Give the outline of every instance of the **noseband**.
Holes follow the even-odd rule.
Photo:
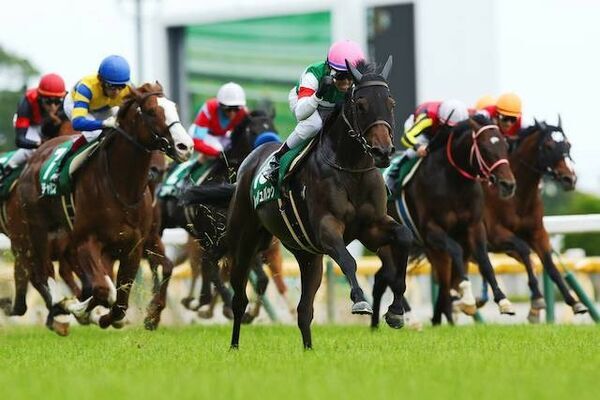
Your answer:
[[[480,128],[477,132],[472,131],[472,141],[469,160],[471,166],[474,166],[474,158],[477,162],[478,169],[479,173],[477,175],[473,175],[458,166],[453,157],[451,148],[454,131],[451,132],[447,143],[446,149],[447,157],[451,165],[464,177],[471,180],[474,180],[483,176],[483,179],[492,182],[493,180],[492,172],[501,165],[505,164],[509,165],[509,161],[505,158],[500,159],[491,165],[491,166],[486,162],[481,153],[477,140],[481,133],[490,129],[497,129],[496,125],[487,125]]]
[[[382,124],[386,126],[389,130],[390,138],[393,138],[393,129],[390,123],[384,120],[376,120],[370,124],[363,130],[361,130],[358,121],[355,103],[355,93],[364,88],[376,86],[383,86],[389,90],[389,87],[387,83],[383,81],[369,81],[364,83],[360,83],[352,88],[351,101],[350,100],[351,106],[352,123],[347,119],[345,112],[345,105],[342,109],[342,117],[344,121],[349,128],[347,132],[350,137],[358,141],[358,142],[362,147],[364,152],[372,156],[371,151],[372,147],[366,140],[364,133],[368,131],[371,127]]]

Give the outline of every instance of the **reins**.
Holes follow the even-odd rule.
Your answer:
[[[482,127],[476,132],[472,130],[472,141],[469,160],[471,167],[474,163],[474,157],[477,163],[479,173],[475,175],[471,174],[456,163],[452,155],[452,142],[454,134],[454,130],[450,133],[446,147],[446,151],[447,157],[450,163],[459,173],[461,175],[467,179],[474,180],[483,176],[484,180],[491,180],[492,172],[501,165],[509,163],[508,159],[504,158],[498,160],[490,166],[485,160],[480,150],[477,139],[482,132],[491,129],[497,129],[496,125],[487,125]]]

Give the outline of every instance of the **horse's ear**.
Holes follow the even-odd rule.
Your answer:
[[[159,82],[160,81],[156,80],[155,83],[160,89],[162,91],[163,91],[163,87],[162,86]]]
[[[355,83],[359,83],[361,81],[362,77],[362,73],[357,70],[346,58],[345,61],[347,68],[350,72],[355,82]]]
[[[480,124],[478,123],[476,119],[471,117],[471,118],[468,119],[469,126],[474,130],[478,130],[480,128]]]
[[[541,128],[539,121],[534,117],[534,125],[537,127]]]
[[[381,75],[387,82],[389,74],[391,70],[393,62],[393,58],[390,54],[382,70]]]
[[[558,113],[558,127],[562,132],[562,121],[560,113]]]

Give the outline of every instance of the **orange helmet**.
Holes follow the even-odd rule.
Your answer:
[[[38,91],[39,95],[46,97],[63,97],[66,95],[65,84],[64,80],[58,74],[51,73],[49,74],[43,75],[39,83],[37,91]]]
[[[489,95],[485,95],[481,97],[480,97],[475,104],[475,110],[481,110],[485,108],[496,104],[496,100],[494,96]]]
[[[498,98],[496,105],[498,113],[503,115],[515,117],[519,117],[521,114],[521,100],[517,94],[511,93],[505,93]]]

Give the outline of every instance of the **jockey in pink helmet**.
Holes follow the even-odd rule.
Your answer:
[[[274,185],[277,181],[279,164],[281,156],[304,141],[315,136],[321,129],[325,118],[333,109],[337,103],[344,100],[345,93],[352,85],[352,78],[346,66],[346,60],[355,66],[360,61],[365,59],[364,53],[357,43],[347,40],[343,40],[334,43],[330,48],[326,60],[309,65],[304,71],[298,83],[289,93],[289,100],[290,108],[299,123],[278,151],[274,154],[268,178]]]

